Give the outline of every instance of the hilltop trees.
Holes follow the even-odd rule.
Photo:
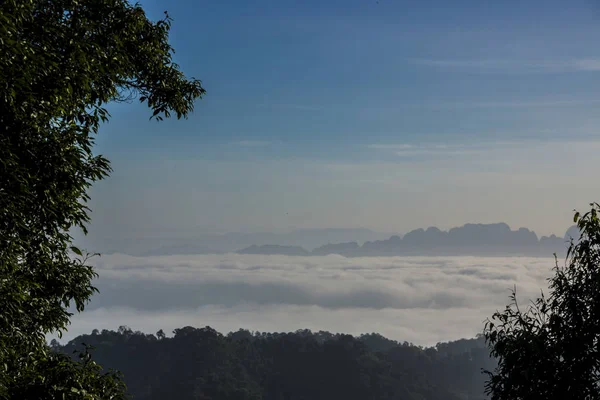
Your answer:
[[[159,339],[155,336],[129,330],[110,331],[105,329],[98,335],[83,335],[58,348],[68,354],[79,348],[82,342],[97,346],[97,356],[102,365],[114,367],[124,372],[129,392],[137,400],[158,400],[174,398],[216,400],[303,400],[307,399],[382,400],[483,400],[483,378],[479,368],[494,365],[481,338],[441,344],[435,347],[424,349],[408,343],[399,343],[376,334],[363,335],[359,337],[320,331],[301,330],[291,333],[262,333],[243,330],[224,335],[208,327],[198,329],[188,326],[174,331],[172,336]]]
[[[157,22],[149,21],[141,7],[122,0],[7,0],[0,3],[0,172],[0,398],[121,398],[123,385],[112,374],[104,375],[85,352],[82,363],[72,363],[71,358],[50,352],[45,343],[45,334],[64,331],[71,315],[68,310],[72,304],[80,312],[96,289],[90,283],[95,274],[87,262],[88,256],[72,245],[71,230],[78,227],[84,230],[88,222],[87,191],[92,183],[105,177],[110,171],[109,161],[93,152],[94,137],[101,123],[109,119],[106,103],[136,98],[150,107],[153,118],[160,120],[172,114],[180,118],[192,111],[194,100],[205,93],[199,80],[186,78],[172,60],[173,49],[167,41],[171,22],[168,16]]]
[[[544,399],[600,399],[600,222],[599,217],[600,205],[593,203],[590,211],[582,216],[577,212],[574,219],[581,235],[578,241],[571,243],[564,267],[556,263],[553,277],[549,279],[550,294],[541,296],[525,309],[520,308],[514,292],[511,302],[504,311],[495,313],[486,324],[485,337],[493,356],[498,358],[498,368],[489,374],[486,390],[493,400]]]

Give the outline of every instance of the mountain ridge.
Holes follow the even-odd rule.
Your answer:
[[[481,369],[493,370],[498,362],[490,356],[483,337],[479,335],[474,338],[438,343],[434,346],[424,347],[389,339],[377,333],[365,333],[357,336],[304,329],[293,332],[254,332],[242,329],[224,335],[209,327],[199,328],[188,326],[173,330],[173,336],[168,336],[161,330],[155,334],[146,334],[121,325],[117,331],[95,330],[90,334],[82,335],[62,345],[56,341],[51,342],[51,349],[74,357],[84,344],[94,347],[94,359],[105,369],[115,369],[123,373],[129,396],[139,400],[153,400],[170,398],[236,400],[374,399],[381,400],[483,400],[488,398],[484,393],[485,376]]]
[[[309,251],[300,246],[287,246],[275,244],[259,245],[253,245],[237,251],[238,254],[286,255],[292,256],[303,255],[322,256],[333,254],[350,257],[373,256],[418,255],[504,255],[527,256],[548,256],[554,254],[563,254],[567,249],[571,239],[577,240],[577,227],[573,226],[568,229],[562,238],[555,235],[538,237],[534,231],[522,227],[512,231],[508,224],[502,222],[489,224],[475,223],[470,223],[444,231],[436,227],[421,228],[410,231],[403,236],[393,235],[387,239],[370,241],[366,241],[361,245],[356,241],[324,244]]]

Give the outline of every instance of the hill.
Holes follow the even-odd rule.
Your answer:
[[[261,246],[254,245],[238,251],[237,253],[242,254],[266,254],[277,255],[300,256],[307,256],[312,254],[300,246],[292,246],[270,245],[263,245]]]
[[[555,253],[564,254],[571,238],[577,239],[578,232],[576,227],[571,227],[562,238],[552,235],[548,237],[544,236],[538,239],[536,233],[526,228],[520,228],[514,231],[504,222],[494,224],[468,224],[445,231],[435,227],[410,231],[402,237],[395,235],[383,240],[367,241],[361,246],[357,242],[329,243],[316,248],[310,252],[301,247],[290,248],[274,245],[251,246],[238,252],[245,254],[325,255],[332,254],[337,254],[349,257],[380,256],[448,256],[466,255],[481,256],[550,256]]]
[[[53,340],[53,349],[71,354],[85,343],[95,347],[94,356],[105,368],[115,368],[123,372],[130,393],[137,400],[169,399],[242,400],[250,399],[281,400],[319,399],[372,400],[396,399],[411,400],[484,400],[483,387],[485,376],[481,374],[481,368],[494,368],[494,361],[490,359],[482,338],[466,339],[425,348],[387,339],[377,334],[368,334],[357,337],[347,335],[303,330],[292,333],[264,333],[242,330],[224,335],[208,327],[200,329],[185,327],[174,331],[173,337],[166,337],[161,330],[154,336],[134,331],[122,326],[118,331],[95,331],[91,334],[81,336],[62,346]]]

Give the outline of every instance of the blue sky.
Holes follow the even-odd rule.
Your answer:
[[[573,210],[600,199],[596,179],[600,109],[600,7],[591,1],[454,1],[328,0],[218,1],[148,0],[142,2],[151,18],[160,18],[166,9],[174,19],[171,40],[176,50],[175,59],[187,74],[201,79],[208,92],[188,121],[149,122],[147,109],[134,103],[111,106],[112,121],[101,129],[97,150],[113,160],[114,176],[94,187],[92,237],[178,231],[278,231],[310,227],[364,227],[387,232],[401,232],[432,225],[447,228],[469,222],[507,222],[514,228],[525,225],[543,234],[564,232]]]

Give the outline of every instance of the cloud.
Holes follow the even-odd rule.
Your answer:
[[[518,147],[522,147],[532,145],[522,141],[520,142],[499,142],[468,144],[449,144],[439,143],[415,145],[409,144],[371,144],[367,146],[368,148],[390,152],[400,157],[425,157],[427,158],[445,156],[454,156],[473,155],[485,152],[496,151],[503,149]]]
[[[234,142],[232,144],[237,146],[244,147],[267,147],[275,144],[276,142],[272,141],[254,140],[244,140],[240,141]]]
[[[458,59],[454,60],[444,59],[409,59],[408,61],[413,64],[432,67],[450,69],[458,69],[485,72],[517,72],[524,73],[537,72],[541,73],[582,72],[582,71],[593,72],[600,71],[600,59],[591,58],[585,59],[549,60],[499,59]]]
[[[367,145],[367,147],[372,149],[387,150],[399,150],[410,149],[414,148],[414,145],[408,144],[371,144]]]
[[[136,257],[114,254],[95,260],[100,277],[96,284],[100,290],[84,313],[75,316],[67,338],[94,329],[113,328],[125,324],[151,333],[160,329],[171,330],[185,325],[200,326],[210,325],[224,331],[242,328],[265,331],[295,330],[299,328],[322,329],[356,334],[375,331],[396,339],[428,344],[474,335],[482,330],[482,321],[507,303],[509,290],[516,282],[520,298],[527,299],[539,294],[539,289],[547,287],[545,279],[551,274],[553,259],[452,257],[448,258],[416,257],[346,258],[340,256],[298,257],[225,254],[221,255]]]
[[[271,103],[257,103],[256,106],[261,108],[274,109],[285,109],[303,111],[321,111],[327,108],[323,105],[315,104],[301,104],[281,103],[277,103],[273,102]]]
[[[582,60],[577,60],[573,63],[577,68],[583,71],[600,71],[600,59],[580,59]]]
[[[477,134],[452,136],[437,135],[407,136],[401,132],[387,135],[388,140],[349,144],[356,157],[317,159],[299,157],[250,160],[242,158],[221,160],[185,158],[165,161],[160,158],[127,168],[115,168],[115,176],[93,189],[92,202],[93,220],[89,236],[82,237],[81,247],[105,253],[116,251],[128,240],[127,251],[146,252],[164,245],[172,245],[176,239],[193,241],[197,232],[210,232],[209,225],[221,231],[269,232],[308,228],[349,227],[363,226],[382,232],[406,232],[412,229],[434,225],[446,229],[469,222],[505,222],[514,227],[525,226],[542,235],[564,232],[572,218],[572,209],[586,209],[590,201],[600,198],[600,186],[588,184],[595,181],[600,143],[596,137],[587,141],[578,141],[576,135],[568,140],[559,140],[552,131],[547,139],[520,140],[499,130],[484,139],[476,139]],[[477,146],[482,149],[465,156],[444,156],[402,157],[395,154],[399,149],[385,150],[365,147],[369,144],[409,144],[439,151],[434,146],[444,146],[452,151],[462,150],[452,145]],[[586,130],[593,132],[594,126],[583,121]],[[533,136],[522,130],[524,138]]]
[[[600,104],[600,99],[557,99],[553,100],[542,99],[538,100],[528,101],[518,100],[496,101],[473,101],[463,102],[459,101],[455,102],[436,103],[432,103],[424,106],[427,107],[445,109],[476,108],[491,108],[495,109],[506,108],[553,108],[576,107],[595,105]]]

